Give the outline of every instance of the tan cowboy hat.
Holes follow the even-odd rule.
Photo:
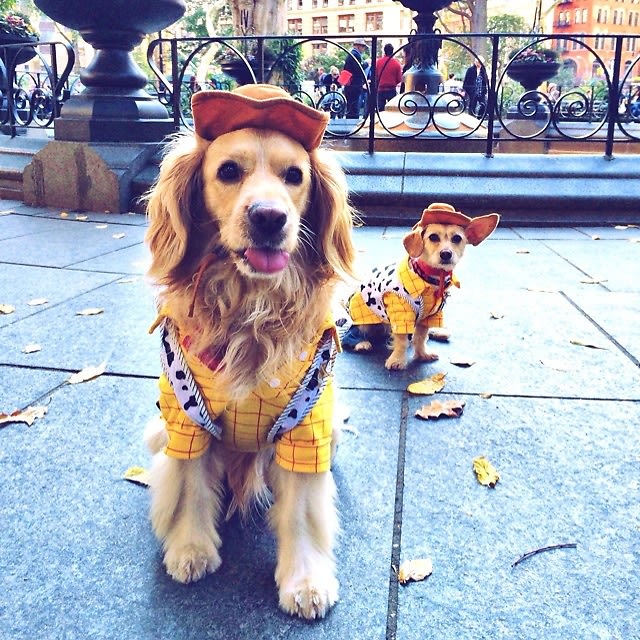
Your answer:
[[[197,92],[192,97],[192,110],[196,134],[207,140],[213,140],[229,132],[245,128],[273,129],[281,132],[299,142],[308,152],[320,146],[330,115],[295,100],[284,90],[273,85],[263,84],[250,84],[239,87],[231,92],[214,90]]]
[[[488,237],[495,230],[501,217],[496,212],[474,218],[468,216],[456,210],[452,205],[445,203],[434,203],[424,209],[420,220],[413,228],[411,232],[404,238],[404,246],[409,254],[415,257],[422,253],[422,234],[425,228],[431,223],[448,224],[454,224],[463,228],[469,244],[476,246]]]

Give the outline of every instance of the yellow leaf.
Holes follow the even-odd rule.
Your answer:
[[[427,405],[423,405],[423,407],[416,411],[415,416],[426,420],[431,419],[437,419],[441,417],[454,417],[458,418],[462,415],[465,402],[458,400],[453,400],[442,402],[435,400]]]
[[[133,466],[126,470],[123,476],[124,479],[130,482],[144,486],[148,487],[150,483],[150,475],[148,471],[142,467],[137,466]]]
[[[22,353],[28,354],[37,352],[41,350],[42,349],[41,345],[33,343],[31,344],[25,345],[22,350]]]
[[[106,367],[106,361],[96,366],[89,366],[76,373],[71,375],[68,381],[71,384],[76,384],[85,382],[101,376],[104,372]]]
[[[7,304],[0,304],[0,315],[7,315],[12,313],[15,312],[15,307],[11,305]]]
[[[76,312],[76,315],[85,316],[89,316],[102,314],[105,310],[101,308],[87,308],[80,311]]]
[[[37,298],[32,300],[27,303],[30,306],[40,306],[48,303],[48,299],[44,298]]]
[[[411,393],[417,395],[431,395],[439,391],[444,388],[446,373],[437,373],[427,379],[409,384],[407,390]]]
[[[60,217],[65,218],[67,218],[69,216],[68,212],[64,211],[63,210],[60,214]]]
[[[21,411],[17,411],[10,414],[0,413],[0,425],[14,423],[24,423],[31,426],[36,419],[44,417],[48,410],[48,407],[44,406],[30,406]]]
[[[476,475],[478,482],[483,485],[492,488],[494,488],[500,477],[498,472],[484,456],[480,456],[473,459],[473,469]]]
[[[433,573],[432,559],[428,558],[420,559],[407,560],[402,563],[398,571],[398,580],[401,584],[405,584],[410,581],[422,581]]]
[[[125,237],[127,235],[124,233],[117,233],[112,235],[112,237],[115,239],[121,239]]]

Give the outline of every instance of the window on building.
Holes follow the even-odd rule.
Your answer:
[[[328,0],[322,0],[322,7],[324,8],[328,7]]]
[[[290,34],[297,35],[302,35],[303,31],[302,30],[302,19],[288,19],[288,30]]]
[[[328,49],[328,46],[326,42],[321,42],[317,43],[313,43],[312,46],[313,55],[326,54]]]
[[[328,18],[325,16],[318,17],[312,17],[312,33],[315,35],[323,35],[328,33]]]
[[[588,10],[589,9],[586,8],[582,9],[582,23],[585,24],[587,23],[588,15]]]
[[[580,9],[576,9],[575,12],[575,24],[580,24],[582,23],[581,18],[581,11]]]
[[[367,32],[377,32],[383,30],[383,12],[375,12],[371,13],[365,13],[365,28]]]
[[[338,15],[338,33],[352,33],[355,31],[354,22],[355,17],[354,14]]]
[[[298,3],[298,9],[302,9],[303,7],[303,0],[298,0],[297,5]]]
[[[317,9],[318,7],[318,0],[311,0],[311,3],[312,9]]]

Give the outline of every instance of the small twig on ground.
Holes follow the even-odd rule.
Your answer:
[[[560,544],[551,545],[535,549],[524,554],[512,563],[512,568],[516,566],[529,558],[539,554],[545,552],[558,549],[571,548],[577,548],[577,543],[564,543]]]

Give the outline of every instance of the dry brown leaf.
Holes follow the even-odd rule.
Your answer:
[[[476,362],[475,360],[459,357],[450,357],[450,363],[456,366],[463,368],[468,368],[474,365]]]
[[[489,399],[493,397],[493,393],[489,392],[483,392],[479,394],[479,397],[485,399]]]
[[[473,459],[473,469],[476,475],[478,482],[483,485],[491,488],[495,487],[500,478],[499,474],[486,457],[480,456]]]
[[[433,327],[428,330],[428,334],[429,338],[435,341],[440,342],[448,342],[451,334],[449,330],[445,328],[441,327]]]
[[[416,411],[415,416],[426,420],[433,419],[437,419],[443,417],[451,417],[458,418],[462,415],[465,402],[458,400],[453,400],[442,402],[435,400],[427,405],[423,405],[420,409]]]
[[[89,381],[100,376],[104,373],[106,366],[106,361],[96,366],[88,366],[76,373],[71,375],[67,383],[74,384],[82,383],[88,381]]]
[[[143,468],[144,467],[134,466],[126,470],[123,476],[124,479],[130,482],[143,486],[148,487],[150,484],[150,476],[149,471]]]
[[[432,395],[444,388],[446,373],[437,373],[432,376],[421,381],[415,382],[408,385],[407,390],[411,393],[417,395]]]
[[[83,316],[90,316],[102,314],[105,310],[101,308],[87,308],[80,311],[76,312],[76,315]]]
[[[593,240],[599,240],[602,238],[598,235],[592,235],[591,238]]]
[[[0,304],[0,315],[7,315],[15,312],[15,307],[11,305],[7,304]]]
[[[41,345],[34,343],[33,343],[25,345],[22,350],[22,353],[27,354],[29,354],[41,351],[42,348]]]
[[[30,306],[40,306],[44,305],[48,303],[48,299],[44,298],[36,298],[26,303]]]
[[[432,559],[428,558],[421,559],[405,560],[401,565],[398,571],[398,581],[403,585],[411,581],[422,581],[433,573]]]
[[[30,406],[25,409],[20,411],[16,411],[10,414],[0,413],[0,425],[15,423],[24,423],[31,426],[36,419],[43,418],[48,411],[48,407],[44,406]]]
[[[490,319],[500,319],[504,318],[504,313],[494,311],[490,311],[489,315]]]
[[[570,343],[574,345],[594,349],[604,350],[608,350],[608,347],[596,344],[597,343],[588,342],[577,339],[570,339]]]
[[[115,239],[121,239],[125,237],[127,235],[124,233],[117,233],[112,235],[112,237]]]

